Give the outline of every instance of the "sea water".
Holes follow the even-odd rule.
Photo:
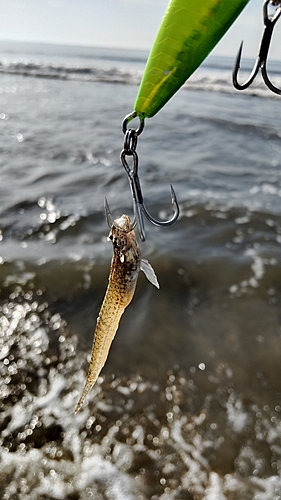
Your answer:
[[[154,217],[166,219],[172,212],[169,184],[173,184],[180,206],[180,219],[171,227],[159,228],[146,223],[146,241],[141,244],[142,253],[153,265],[161,287],[158,291],[140,275],[135,298],[124,314],[105,367],[79,414],[73,412],[84,384],[96,319],[106,289],[112,251],[103,207],[106,196],[114,217],[132,213],[132,201],[128,180],[119,160],[124,138],[120,127],[124,116],[133,111],[134,101],[147,56],[146,52],[9,43],[0,44],[0,166],[1,170],[0,239],[0,359],[0,493],[3,500],[45,499],[178,500],[281,500],[281,329],[280,318],[281,280],[281,166],[280,97],[271,94],[260,80],[242,94],[231,87],[231,59],[210,57],[157,116],[148,120],[138,142],[139,172],[146,206]],[[278,62],[269,70],[276,85],[281,83]],[[245,75],[252,63],[246,61]]]

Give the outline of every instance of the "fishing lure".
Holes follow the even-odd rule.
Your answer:
[[[121,154],[121,162],[128,176],[133,199],[135,219],[141,241],[145,241],[144,216],[153,224],[160,226],[166,226],[172,224],[177,220],[179,213],[179,208],[174,190],[171,185],[172,202],[174,209],[173,217],[165,221],[158,220],[151,216],[145,206],[138,175],[138,159],[136,148],[138,137],[143,132],[145,119],[155,115],[177,91],[208,55],[250,0],[170,0],[169,4],[148,59],[135,102],[133,112],[124,118],[122,128],[125,137],[123,150]],[[129,122],[137,116],[139,120],[139,126],[136,130],[128,127]],[[133,169],[129,165],[126,156],[133,158]]]
[[[143,119],[154,116],[178,90],[203,61],[229,28],[250,0],[171,0],[168,6],[149,56],[136,99],[134,107],[136,114]]]
[[[144,271],[145,275],[152,284],[159,288],[158,281],[153,269],[146,259],[141,259],[140,248],[136,238],[130,218],[126,215],[122,215],[119,219],[115,219],[112,223],[108,239],[112,241],[114,251],[111,266],[108,285],[96,324],[92,349],[91,359],[84,389],[75,410],[75,414],[79,411],[87,395],[95,383],[106,361],[111,344],[118,328],[119,322],[124,311],[131,301],[135,291],[138,275],[140,270]],[[107,211],[107,221],[110,218],[109,211]]]

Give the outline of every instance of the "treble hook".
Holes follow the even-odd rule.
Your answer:
[[[267,74],[266,64],[271,40],[274,27],[281,14],[281,0],[265,0],[263,6],[263,10],[264,30],[259,50],[259,53],[254,65],[253,69],[249,77],[245,83],[241,84],[238,82],[237,77],[240,66],[243,42],[241,42],[232,75],[233,84],[236,89],[243,90],[249,87],[257,75],[260,68],[263,79],[268,88],[273,92],[280,95],[281,94],[281,90],[272,84]],[[278,6],[273,16],[269,17],[268,14],[268,3]]]
[[[139,236],[141,241],[145,241],[145,231],[143,215],[153,224],[157,226],[167,226],[173,224],[177,219],[179,215],[179,208],[175,192],[172,186],[170,186],[172,203],[174,209],[174,213],[172,217],[165,221],[155,219],[148,211],[145,205],[141,189],[140,182],[138,175],[138,156],[136,150],[137,138],[143,129],[144,125],[143,119],[141,122],[141,126],[136,130],[132,129],[126,130],[126,126],[129,121],[137,115],[134,113],[125,117],[123,124],[123,132],[125,133],[124,148],[120,155],[120,159],[129,179],[134,205],[134,216],[133,227],[138,226]],[[131,169],[126,158],[128,156],[132,156],[133,166]]]
[[[133,168],[131,169],[126,159],[127,153],[124,149],[121,153],[121,161],[129,179],[133,199],[134,207],[134,216],[133,227],[138,226],[139,236],[141,241],[145,241],[145,231],[143,215],[153,224],[157,226],[167,226],[173,224],[177,219],[179,215],[179,208],[175,192],[172,186],[170,186],[171,192],[172,204],[174,207],[174,213],[172,217],[168,220],[164,221],[155,219],[148,211],[145,205],[141,189],[140,182],[138,175],[138,157],[136,151],[131,151],[130,156],[134,157],[133,158]]]

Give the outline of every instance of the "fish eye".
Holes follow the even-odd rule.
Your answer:
[[[118,248],[119,242],[119,240],[115,235],[111,234],[108,236],[108,240],[111,240],[114,247],[114,248]]]

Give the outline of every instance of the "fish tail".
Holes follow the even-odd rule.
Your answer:
[[[98,317],[95,333],[90,364],[85,385],[81,396],[75,409],[75,414],[78,413],[87,395],[95,383],[106,361],[110,347],[118,327],[120,319],[123,313],[125,308],[120,306],[120,303],[116,308],[113,315],[111,310],[110,319],[106,314],[106,317],[102,314]],[[103,307],[102,306],[101,312],[102,313]]]
[[[77,414],[81,408],[84,402],[87,395],[95,383],[97,379],[99,374],[98,373],[92,378],[91,376],[91,380],[88,380],[88,377],[83,390],[83,391],[79,400],[76,406],[75,410],[75,414]]]

